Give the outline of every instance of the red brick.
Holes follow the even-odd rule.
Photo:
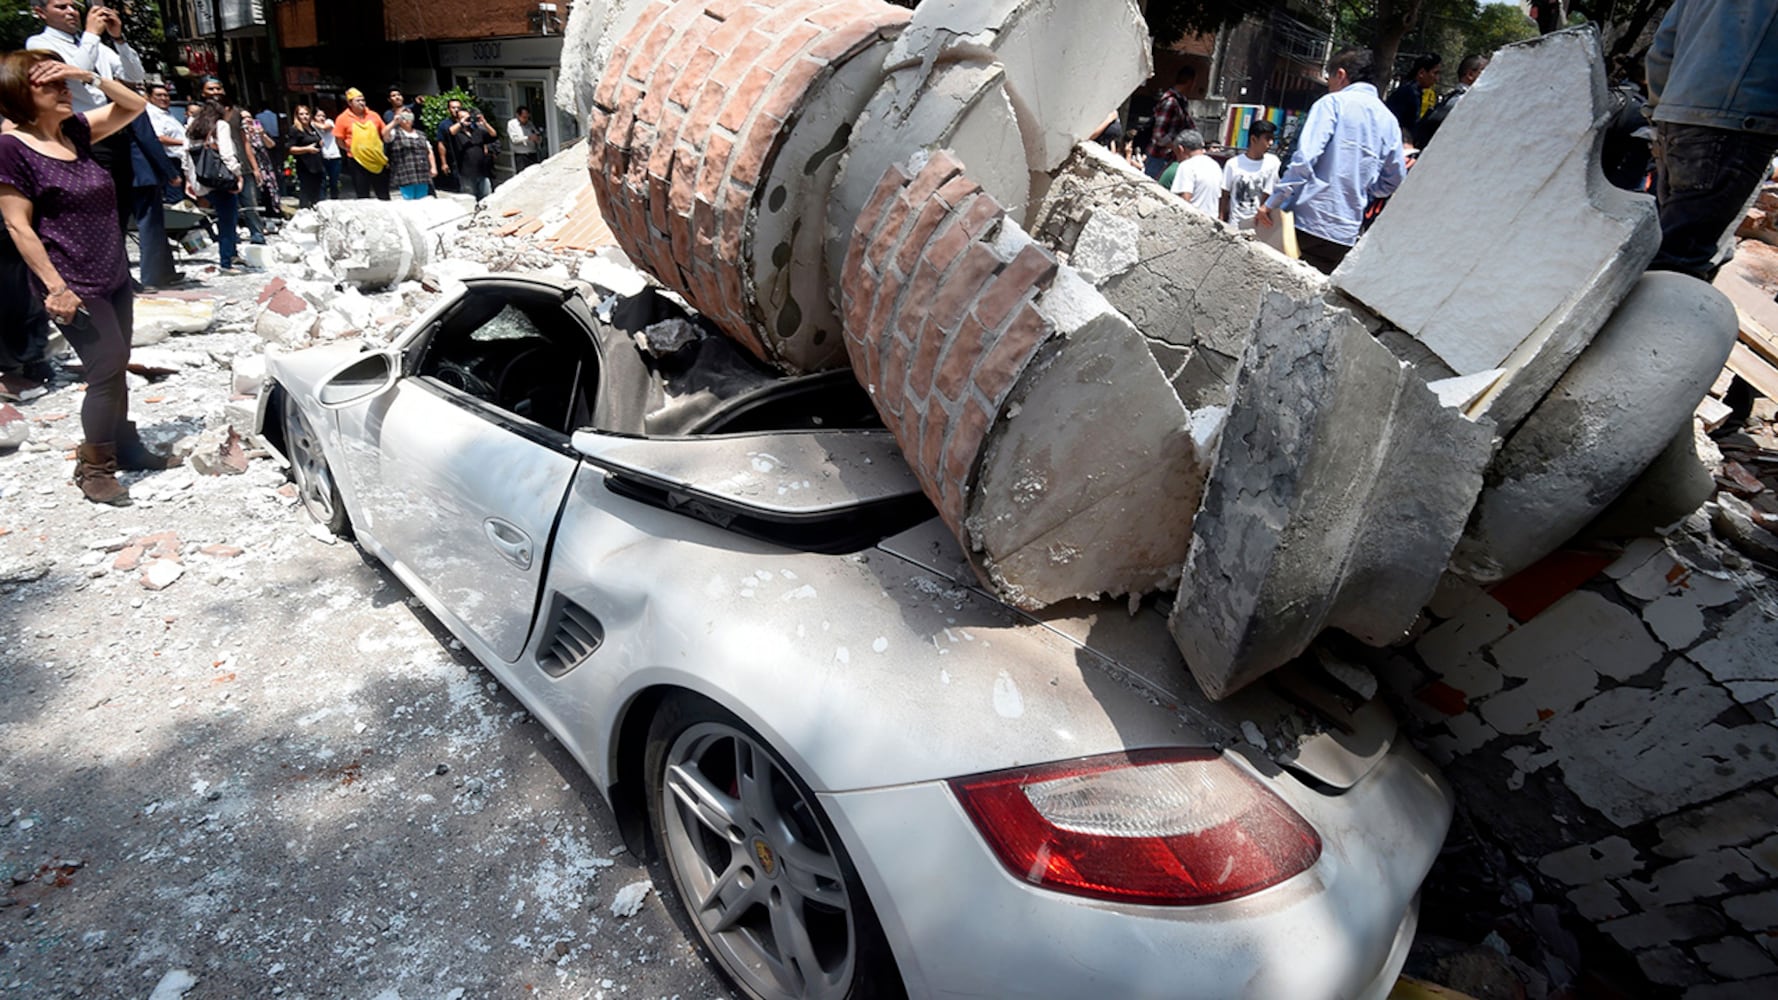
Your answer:
[[[723,104],[727,90],[715,80],[708,80],[699,91],[692,104],[681,133],[682,138],[691,141],[701,143],[712,133],[714,121]]]
[[[871,12],[871,8],[863,5],[847,3],[831,3],[806,15],[807,20],[829,31],[834,31],[854,25]]]
[[[940,360],[934,383],[935,391],[945,399],[953,401],[961,399],[970,387],[974,365],[982,355],[982,341],[986,331],[973,316],[965,316],[959,328],[947,338],[948,348]]]
[[[974,383],[984,397],[998,406],[1036,352],[1038,347],[1050,331],[1048,325],[1032,306],[1026,305],[1000,335],[976,369]]]
[[[898,337],[886,336],[883,346],[883,367],[879,383],[879,410],[896,416],[898,420],[905,408],[905,395],[904,390],[908,359],[907,345]]]
[[[961,225],[959,216],[954,210],[947,217],[929,241],[921,256],[933,263],[942,275],[948,272],[971,243],[968,233]]]
[[[882,220],[886,208],[908,181],[906,174],[897,167],[891,167],[882,178],[855,222],[851,241],[854,246],[870,241],[874,237],[878,225]]]
[[[729,13],[719,19],[722,23],[709,34],[706,44],[717,52],[731,53],[739,40],[756,24],[763,19],[764,12],[757,8],[743,8],[738,2]]]
[[[821,29],[805,22],[798,21],[779,29],[777,42],[761,59],[760,64],[776,72],[789,64],[816,38],[822,34]],[[775,16],[770,23],[775,29],[786,22]]]
[[[914,359],[909,374],[908,388],[911,396],[916,402],[924,402],[931,392],[934,374],[944,343],[943,336],[927,321],[919,331],[906,330],[907,335],[914,339]]]
[[[777,136],[775,128],[762,127],[762,122],[756,120],[752,126],[738,137],[737,149],[730,162],[729,183],[751,190],[757,187],[764,173],[767,158],[771,152]]]
[[[944,467],[944,478],[958,487],[958,514],[962,513],[962,498],[974,475],[976,463],[994,416],[983,408],[978,400],[971,398],[953,422],[947,444]]]
[[[895,259],[895,266],[904,274],[911,273],[917,263],[924,255],[933,236],[949,214],[950,210],[943,202],[935,199],[921,201],[910,199],[910,204],[921,206],[920,210],[914,221],[902,238]]]
[[[900,245],[901,234],[905,228],[906,219],[911,213],[910,206],[901,197],[896,197],[888,206],[880,223],[877,234],[869,243],[865,257],[865,262],[870,271],[880,275],[891,271],[891,258]]]
[[[992,196],[984,192],[976,197],[962,215],[961,223],[972,239],[980,240],[988,236],[994,225],[1004,217],[1004,210]]]
[[[962,165],[946,151],[931,153],[925,166],[908,185],[906,197],[910,204],[923,204],[942,186],[962,171]]]
[[[710,204],[714,203],[725,175],[734,146],[733,142],[720,134],[711,134],[706,141],[696,183],[696,192],[699,199]]]
[[[975,313],[988,329],[997,329],[1021,302],[1034,292],[1046,288],[1057,270],[1054,257],[1033,243],[1022,249],[1000,274],[975,306]]]
[[[981,191],[981,186],[969,178],[967,174],[960,174],[941,185],[934,195],[950,207],[958,207],[971,196]]]
[[[774,82],[765,96],[760,108],[760,118],[782,123],[788,120],[802,105],[816,79],[827,71],[827,66],[804,56],[777,70]]]
[[[774,78],[772,70],[764,65],[754,65],[748,70],[738,86],[731,92],[717,119],[717,124],[734,132],[740,132]]]
[[[945,440],[950,421],[949,416],[942,408],[934,406],[925,409],[918,453],[910,457],[914,465],[928,475],[936,483],[942,476]]]
[[[871,337],[888,336],[892,330],[900,300],[904,282],[898,274],[890,273],[876,280],[877,291],[874,297],[874,303],[865,329]]]
[[[907,285],[893,328],[910,337],[916,336],[926,323],[927,314],[938,286],[938,273],[929,263],[921,261]]]
[[[713,201],[705,198],[700,194],[694,201],[691,223],[694,235],[694,251],[702,259],[714,261],[718,259],[717,242],[717,232],[718,220]]]
[[[931,312],[931,320],[937,330],[947,335],[955,331],[1002,264],[986,245],[976,243],[969,244],[961,262],[944,279]],[[935,266],[943,266],[934,259]]]
[[[750,193],[726,184],[720,191],[717,206],[719,239],[718,248],[721,256],[727,260],[740,261],[740,246],[750,202]],[[738,295],[734,301],[741,301]]]
[[[667,98],[673,103],[688,108],[699,89],[710,77],[711,72],[721,58],[721,54],[701,44],[688,50],[686,44],[691,39],[687,38],[675,47],[681,52],[688,52]]]
[[[877,23],[859,22],[844,29],[829,31],[808,51],[808,56],[830,65],[843,61],[846,56],[878,36],[881,28]]]
[[[640,70],[653,67],[675,30],[663,17],[671,10],[668,5],[659,5],[656,9],[643,13],[621,40],[614,46],[613,57],[595,90],[594,99],[596,104],[606,107],[613,107],[619,87],[628,74],[641,78],[641,73],[626,74],[630,65],[635,62]]]
[[[731,18],[746,7],[748,0],[706,0],[704,6],[706,15],[710,16],[719,20],[726,20]]]

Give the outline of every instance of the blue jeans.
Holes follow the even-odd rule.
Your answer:
[[[1778,145],[1778,135],[1659,122],[1654,149],[1657,168],[1657,195],[1663,242],[1649,269],[1674,271],[1711,281],[1719,267],[1715,259],[1724,235],[1741,217],[1742,207],[1763,178]]]
[[[483,200],[490,196],[492,190],[491,179],[485,175],[464,179],[468,181],[469,191],[478,202]]]
[[[340,181],[343,164],[342,158],[324,159],[325,175],[325,197],[331,199],[340,199]]]
[[[213,189],[206,196],[216,215],[220,267],[231,267],[235,262],[238,237],[239,205],[237,193],[229,190]]]

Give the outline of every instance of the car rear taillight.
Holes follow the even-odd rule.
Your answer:
[[[950,785],[973,822],[1006,867],[1018,878],[1059,891],[1114,901],[1154,905],[1198,905],[1230,900],[1279,883],[1309,868],[1320,857],[1321,841],[1314,829],[1288,805],[1245,772],[1211,751],[1171,749],[1134,751],[953,780]]]

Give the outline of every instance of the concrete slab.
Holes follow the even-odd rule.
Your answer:
[[[1439,132],[1381,216],[1333,275],[1334,284],[1430,348],[1460,376],[1503,367],[1507,374],[1470,410],[1509,431],[1534,407],[1593,336],[1652,257],[1660,237],[1653,198],[1612,188],[1599,169],[1600,125],[1607,117],[1608,100],[1597,33],[1586,27],[1560,32],[1503,48]],[[1449,237],[1428,240],[1433,231]]]
[[[1330,308],[1319,298],[1299,303],[1274,292],[1260,306],[1254,339],[1246,353],[1211,478],[1193,527],[1194,538],[1169,626],[1201,688],[1220,699],[1300,654],[1323,628],[1339,627],[1372,645],[1401,639],[1430,598],[1474,500],[1493,444],[1491,431],[1438,404],[1431,391],[1344,311]]]
[[[1145,335],[1188,409],[1227,404],[1236,367],[1246,347],[1262,299],[1273,290],[1298,301],[1328,292],[1326,277],[1195,211],[1099,145],[1082,142],[1057,172],[1032,215],[1032,234],[1090,274],[1101,293]],[[1102,233],[1118,233],[1130,252],[1116,257],[1103,246]]]
[[[1657,272],[1642,275],[1606,325],[1507,442],[1488,470],[1488,481],[1452,567],[1479,582],[1496,582],[1525,569],[1583,528],[1622,494],[1690,423],[1692,411],[1708,390],[1737,338],[1737,319],[1732,304],[1708,285],[1685,275]]]

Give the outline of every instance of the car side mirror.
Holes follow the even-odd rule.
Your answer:
[[[319,383],[316,392],[316,400],[326,409],[337,409],[357,403],[381,394],[391,388],[400,372],[398,356],[389,351],[379,351],[352,359],[324,377]]]

